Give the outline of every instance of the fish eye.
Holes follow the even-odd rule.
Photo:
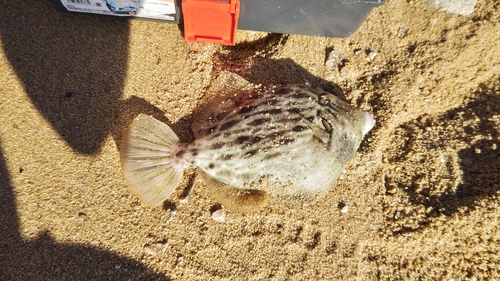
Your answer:
[[[324,94],[319,97],[319,103],[326,106],[331,104],[332,102],[333,104],[334,99],[333,95],[329,94]]]

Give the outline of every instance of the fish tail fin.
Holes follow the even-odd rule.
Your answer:
[[[123,172],[129,184],[131,191],[143,202],[152,207],[158,206],[170,196],[181,181],[188,162],[186,158],[185,145],[181,144],[178,137],[169,126],[148,115],[140,114],[133,121],[128,132],[123,137],[120,147],[120,156]]]

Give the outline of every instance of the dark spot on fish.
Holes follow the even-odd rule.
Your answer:
[[[235,109],[241,106],[241,105],[245,103],[245,99],[244,98],[240,98],[235,100],[232,102],[232,104],[231,108],[234,108]]]
[[[277,109],[273,109],[268,112],[272,115],[281,114],[282,112],[282,110],[278,108]]]
[[[252,144],[255,144],[259,142],[262,138],[259,136],[255,136],[257,137],[252,138]]]
[[[294,142],[295,140],[292,138],[286,138],[282,140],[281,139],[280,144],[287,145]]]
[[[290,108],[285,111],[292,113],[293,114],[298,114],[302,116],[303,111],[304,112],[308,112],[311,111],[315,109],[315,107],[301,107],[297,108]]]
[[[261,147],[261,149],[264,153],[268,153],[266,152],[271,151],[275,148],[274,145],[269,146]]]
[[[221,134],[219,133],[215,133],[217,134],[210,135],[212,139],[216,139],[216,138],[220,137]]]
[[[249,95],[247,95],[245,99],[248,100],[255,100],[260,98],[260,96],[261,96],[259,92],[253,90]]]
[[[288,126],[288,124],[297,122],[301,120],[301,118],[291,118],[291,116],[279,116],[281,117],[273,120],[273,124],[285,124],[285,126]],[[279,126],[277,127],[281,127],[283,126]]]
[[[248,106],[246,107],[245,107],[239,110],[238,114],[244,114],[249,113],[256,108],[252,106]]]
[[[244,144],[242,143],[246,142],[250,140],[250,137],[248,136],[240,136],[236,138],[237,143],[240,144]]]
[[[227,138],[231,136],[232,134],[232,132],[225,132],[223,135],[224,138]]]
[[[292,131],[299,132],[304,130],[308,127],[304,126],[298,125],[294,127],[293,126]]]
[[[210,127],[209,129],[205,130],[210,133],[214,132],[216,130],[217,126],[212,126],[214,127]]]
[[[259,150],[257,149],[249,151],[243,155],[243,158],[247,158],[252,156],[256,154]]]
[[[194,150],[193,148],[191,152],[192,154],[194,156],[198,155],[198,151],[195,147]]]
[[[251,176],[251,174],[247,173],[245,173],[241,175],[241,178],[246,181],[250,180]]]
[[[286,88],[281,88],[275,91],[276,96],[277,95],[284,95],[289,93],[290,91],[290,89]]]
[[[309,99],[311,96],[308,94],[304,92],[298,92],[290,96],[293,98],[296,99]]]
[[[266,137],[271,139],[278,140],[280,139],[290,131],[288,130],[281,130],[279,131],[275,130]],[[277,128],[272,128],[275,129]]]
[[[264,136],[264,137],[269,140],[275,140],[277,135],[277,134],[272,133],[270,134]]]
[[[185,150],[180,150],[174,155],[177,157],[181,157],[185,152]]]
[[[210,169],[212,169],[216,166],[212,163],[210,163],[208,167]]]
[[[231,160],[233,156],[234,155],[229,154],[225,154],[220,158],[223,160]]]
[[[279,153],[269,153],[271,154],[266,154],[263,159],[263,160],[267,160],[275,158],[279,156],[281,154]]]
[[[307,120],[311,122],[312,122],[316,119],[315,118],[314,116],[313,116],[306,117]]]
[[[279,101],[277,98],[273,98],[272,100],[268,100],[264,102],[268,105],[275,105],[280,102]]]
[[[272,119],[268,118],[259,118],[261,119],[257,119],[249,123],[248,124],[248,125],[253,126],[257,126],[262,124],[263,123],[268,122]]]
[[[224,143],[220,142],[216,142],[218,143],[214,143],[211,147],[213,149],[221,149],[219,148],[223,147]]]
[[[220,176],[225,177],[230,177],[232,174],[232,172],[228,170],[224,170],[220,171],[219,173],[216,173]]]
[[[232,120],[230,121],[229,121],[225,123],[220,126],[220,131],[223,131],[229,129],[240,122],[240,120]]]
[[[218,113],[214,116],[213,120],[216,121],[222,120],[227,114],[227,112],[226,111],[222,111]]]
[[[290,115],[286,116],[286,117],[275,120],[274,119],[274,123],[284,123],[293,125],[295,123],[302,123],[302,121],[303,117],[295,115],[295,117],[293,117]]]

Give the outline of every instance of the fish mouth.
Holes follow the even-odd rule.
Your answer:
[[[370,131],[375,125],[376,121],[374,118],[372,113],[365,111],[363,111],[364,118],[363,135],[364,135]]]

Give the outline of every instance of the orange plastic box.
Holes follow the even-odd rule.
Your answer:
[[[234,45],[240,9],[240,0],[234,0],[222,1],[218,0],[182,0],[182,9],[184,20],[184,36],[187,41],[206,42],[230,45]]]

